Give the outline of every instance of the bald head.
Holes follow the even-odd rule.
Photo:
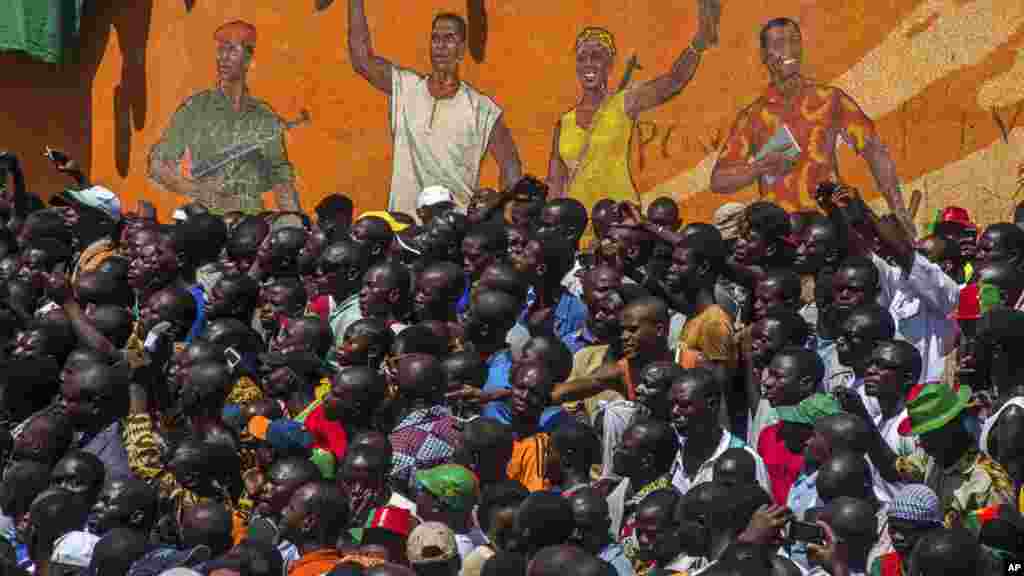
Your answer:
[[[931,532],[923,537],[918,543],[912,554],[911,564],[915,569],[915,576],[922,576],[934,574],[977,574],[979,547],[977,540],[968,532],[963,529],[940,529]]]
[[[830,502],[825,511],[825,515],[836,536],[841,540],[849,542],[856,542],[862,546],[871,544],[877,537],[878,530],[876,510],[870,503],[862,499],[841,496]]]
[[[580,576],[600,573],[600,569],[595,567],[596,559],[578,547],[566,545],[558,545],[545,548],[538,551],[529,564],[526,576]]]
[[[990,225],[979,238],[978,243],[977,259],[978,263],[984,266],[991,262],[1002,261],[1008,261],[1015,264],[1019,264],[1024,253],[1024,230],[1012,223],[998,223]]]
[[[867,462],[863,454],[857,454],[849,452],[835,454],[818,469],[817,487],[819,495],[824,501],[828,502],[843,496],[866,499],[871,496],[871,477]]]
[[[108,397],[125,382],[126,373],[104,363],[82,362],[74,373],[77,377],[77,381],[82,390],[87,390],[97,395]]]
[[[502,291],[492,290],[477,293],[473,309],[475,314],[475,318],[481,321],[490,323],[495,321],[507,319],[509,314],[515,315],[519,309],[519,301],[511,295]]]
[[[319,357],[325,357],[334,340],[328,325],[321,321],[319,317],[311,316],[306,316],[290,321],[288,327],[289,335],[297,341],[304,344],[306,350],[312,351]]]
[[[183,545],[189,548],[201,545],[210,546],[214,556],[218,556],[228,551],[233,544],[232,535],[232,516],[229,510],[222,504],[214,502],[204,502],[185,509],[182,515],[180,530]]]
[[[890,313],[884,308],[874,303],[869,303],[855,309],[848,316],[844,325],[848,326],[852,324],[860,325],[867,335],[876,339],[893,339],[895,332],[895,326],[894,321]]]
[[[519,301],[524,301],[529,286],[527,278],[508,262],[494,262],[486,267],[482,272],[479,281],[480,288],[484,290],[491,290],[503,292],[512,296]]]
[[[389,473],[391,464],[391,448],[377,445],[361,445],[359,446],[351,447],[346,452],[342,468],[345,473],[354,469],[366,470],[380,477],[384,477]]]
[[[393,449],[390,440],[387,435],[377,431],[366,431],[358,434],[351,440],[350,448],[354,448],[360,446],[366,446],[375,449],[387,452],[389,460]]]
[[[827,437],[830,443],[832,454],[850,452],[860,455],[866,454],[870,441],[871,432],[866,422],[860,417],[847,413],[842,413],[822,418],[815,423],[815,428]]]
[[[642,297],[628,303],[623,310],[623,315],[630,313],[635,314],[642,318],[649,319],[657,323],[666,324],[669,322],[669,310],[667,305],[664,300],[656,297]]]
[[[606,519],[609,514],[609,510],[608,503],[605,497],[592,488],[587,487],[576,492],[570,497],[569,501],[575,518],[579,519],[583,518],[592,519]]]
[[[134,321],[134,316],[128,309],[121,306],[110,305],[98,306],[91,316],[92,324],[118,349],[124,348],[132,332]]]
[[[436,399],[444,390],[444,376],[440,363],[436,357],[424,354],[413,354],[399,359],[398,372],[398,382],[401,395],[406,398],[412,400],[428,401]]]
[[[699,483],[690,489],[684,496],[677,511],[676,519],[706,524],[712,513],[714,506],[725,499],[729,493],[730,487],[716,479],[712,481]]]
[[[229,368],[224,363],[215,361],[204,361],[193,365],[188,370],[187,377],[199,392],[202,399],[207,401],[223,403],[229,391],[233,379]]]
[[[713,476],[714,480],[728,487],[756,482],[756,465],[753,455],[742,448],[730,448],[725,451],[715,461],[713,469]]]

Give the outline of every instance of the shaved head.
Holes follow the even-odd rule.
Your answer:
[[[817,482],[819,496],[826,502],[845,496],[855,498],[868,498],[871,494],[871,477],[868,464],[863,454],[855,454],[851,452],[835,454],[819,468]]]
[[[632,309],[636,313],[641,314],[641,317],[653,319],[655,322],[667,324],[670,320],[668,307],[664,300],[656,297],[642,297],[627,304],[623,312],[625,314]]]

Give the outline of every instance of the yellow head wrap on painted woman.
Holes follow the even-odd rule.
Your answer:
[[[607,49],[614,59],[616,52],[614,37],[611,32],[603,28],[597,27],[587,27],[578,36],[576,42],[577,52],[583,43],[589,41],[595,41],[599,43]]]

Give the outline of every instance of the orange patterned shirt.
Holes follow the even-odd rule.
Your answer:
[[[819,182],[838,179],[837,145],[839,136],[858,153],[862,154],[868,142],[877,138],[875,126],[848,94],[837,88],[805,81],[791,106],[787,106],[781,92],[774,86],[770,86],[762,97],[740,114],[721,152],[719,162],[727,165],[750,161],[783,124],[789,128],[802,151],[794,168],[782,177],[771,182],[763,176],[759,182],[760,196],[776,203],[787,211],[817,210],[814,192]]]

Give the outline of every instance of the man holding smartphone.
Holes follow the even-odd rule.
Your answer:
[[[250,24],[236,20],[222,26],[215,32],[218,87],[194,94],[176,111],[162,137],[151,149],[149,159],[149,178],[164,190],[202,202],[214,210],[225,211],[237,210],[258,212],[264,210],[262,195],[270,189],[275,193],[279,210],[300,212],[301,208],[294,184],[295,174],[286,152],[283,133],[288,127],[266,103],[251,96],[246,80],[254,53],[257,30]],[[244,154],[240,145],[250,144],[253,149]],[[210,170],[209,178],[201,173]]]

